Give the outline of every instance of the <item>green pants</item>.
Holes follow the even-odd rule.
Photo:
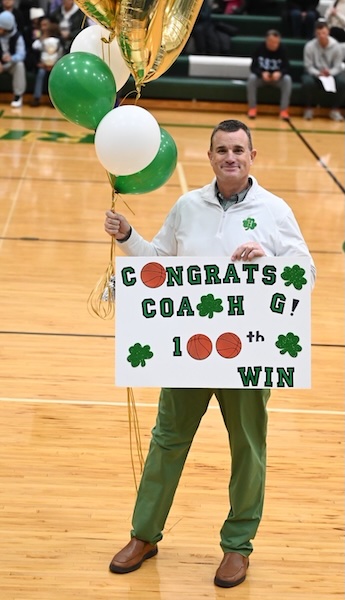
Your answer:
[[[270,394],[269,390],[219,389],[162,389],[160,396],[159,406],[156,424],[152,431],[152,438],[140,484],[133,516],[133,526],[132,535],[153,544],[162,539],[162,533],[192,441],[213,394],[218,400],[225,425],[228,430],[232,461],[231,474],[229,486],[230,511],[221,529],[221,546],[224,552],[235,551],[247,557],[252,551],[252,545],[250,540],[254,538],[262,516],[265,486],[267,417],[266,406]]]

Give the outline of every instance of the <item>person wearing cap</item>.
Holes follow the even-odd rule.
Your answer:
[[[28,5],[25,0],[19,1],[19,3],[15,0],[2,0],[1,4],[1,8],[0,12],[4,11],[8,11],[12,13],[15,19],[17,27],[19,33],[23,35],[24,40],[26,48],[30,47],[31,41],[31,24]]]
[[[11,12],[15,18],[18,30],[22,34],[24,35],[25,25],[25,20],[23,12],[20,8],[16,7],[15,2],[15,0],[2,0],[1,4],[1,8],[0,12],[7,11]]]
[[[12,77],[12,86],[14,98],[10,105],[14,108],[20,108],[22,105],[22,97],[26,89],[26,74],[24,60],[25,62],[26,50],[23,36],[19,33],[14,16],[10,11],[4,11],[0,13],[0,75],[4,73],[9,73]]]
[[[31,72],[36,74],[37,68],[37,52],[33,48],[33,43],[40,38],[41,34],[41,29],[40,22],[45,16],[43,8],[37,7],[31,7],[29,10],[29,18],[30,24],[29,28],[28,35],[24,37],[26,48],[26,58],[25,63],[27,71]]]
[[[38,8],[34,7],[30,9],[30,13],[29,11],[30,19],[31,39],[30,41],[32,42],[39,38],[41,34],[40,27],[41,23],[41,19],[45,17],[46,16],[43,9],[38,7]]]

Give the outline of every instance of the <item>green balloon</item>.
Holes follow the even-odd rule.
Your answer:
[[[125,176],[118,176],[108,173],[111,184],[115,191],[124,194],[142,194],[150,192],[157,189],[166,183],[175,169],[177,161],[177,150],[175,142],[169,133],[160,127],[161,135],[160,147],[156,156],[150,164],[142,170],[133,174]]]
[[[73,52],[60,58],[51,71],[48,83],[50,97],[55,107],[67,120],[90,129],[95,130],[102,119],[114,106],[116,98],[116,83],[112,72],[106,63],[96,55],[85,52]]]

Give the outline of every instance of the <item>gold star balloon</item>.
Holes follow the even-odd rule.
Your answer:
[[[78,5],[84,13],[109,31],[109,42],[116,38],[125,61],[133,76],[139,96],[142,85],[161,76],[172,64],[180,54],[190,35],[204,0],[75,0]]]

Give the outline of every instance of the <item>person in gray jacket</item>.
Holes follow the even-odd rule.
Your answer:
[[[22,105],[22,97],[26,88],[26,75],[24,62],[26,54],[25,42],[22,35],[18,32],[16,22],[12,13],[8,11],[3,11],[0,15],[0,74],[8,72],[12,77],[12,83],[14,98],[11,104],[12,108],[20,108]]]
[[[325,20],[320,19],[316,22],[314,39],[306,43],[304,50],[304,61],[305,73],[302,77],[302,88],[305,105],[304,118],[310,121],[313,117],[313,107],[316,97],[321,103],[326,94],[331,94],[331,109],[329,115],[332,120],[337,121],[343,121],[344,119],[339,109],[345,102],[345,74],[342,63],[342,50],[340,44],[333,38],[329,34],[329,29]],[[330,76],[335,79],[336,92],[326,92],[320,78]]]

